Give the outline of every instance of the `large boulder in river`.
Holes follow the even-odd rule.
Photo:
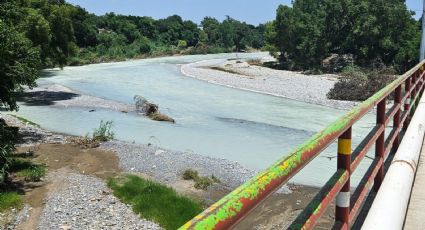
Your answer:
[[[341,54],[343,55],[337,54],[330,54],[332,55],[328,57],[323,60],[322,61],[322,67],[328,71],[329,72],[334,73],[339,72],[345,67],[353,63],[354,62],[354,58],[352,54]]]
[[[158,112],[158,105],[156,105],[147,101],[144,97],[137,95],[134,98],[135,101],[136,111],[145,115],[148,116],[151,114]]]
[[[149,117],[153,120],[159,121],[163,121],[175,123],[175,120],[168,116],[160,113],[158,105],[151,103],[144,98],[144,97],[138,95],[134,96],[134,97],[136,109],[137,112]]]

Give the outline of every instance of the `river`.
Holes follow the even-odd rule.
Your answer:
[[[187,77],[180,73],[180,65],[201,60],[221,58],[260,58],[267,54],[261,53],[251,53],[249,54],[221,54],[158,58],[115,63],[99,64],[76,67],[67,67],[62,70],[47,70],[43,78],[38,79],[38,85],[53,84],[60,84],[82,93],[117,101],[132,103],[134,95],[140,95],[159,105],[161,112],[170,116],[176,120],[176,124],[156,122],[135,114],[98,110],[89,113],[89,109],[69,108],[56,108],[49,106],[30,106],[21,104],[18,114],[41,125],[44,129],[75,135],[84,135],[99,126],[100,120],[113,120],[116,139],[145,144],[149,143],[169,149],[194,152],[199,154],[236,161],[247,167],[257,170],[264,169],[343,114],[343,111],[316,105],[214,85]],[[337,159],[328,157],[336,156],[336,146],[332,146],[317,158],[300,174],[293,179],[294,182],[310,185],[322,185],[335,171]],[[358,143],[372,125],[374,120],[372,115],[367,115],[354,129],[354,142]],[[362,168],[367,167],[363,163]]]

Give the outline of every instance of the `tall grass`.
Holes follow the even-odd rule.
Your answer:
[[[115,196],[116,196],[125,203],[132,205],[134,211],[139,214],[144,218],[156,222],[166,229],[173,230],[178,228],[198,214],[203,210],[202,205],[198,202],[178,194],[175,190],[155,182],[149,181],[133,175],[128,175],[123,179],[111,178],[108,183],[108,185],[114,192]]]
[[[10,164],[10,172],[16,173],[17,176],[22,177],[25,181],[29,181],[36,182],[41,180],[41,178],[45,176],[46,172],[46,167],[42,165],[36,164],[26,160],[18,159],[13,159]]]
[[[112,121],[108,121],[104,122],[103,119],[100,123],[100,124],[99,128],[95,129],[94,129],[92,137],[93,140],[96,141],[105,142],[113,139],[115,134],[114,133],[112,130],[113,123]]]
[[[0,192],[0,212],[2,212],[12,208],[19,208],[21,207],[23,203],[21,197],[15,192]]]

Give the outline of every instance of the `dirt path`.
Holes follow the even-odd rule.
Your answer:
[[[26,221],[18,225],[16,229],[22,230],[31,229],[36,229],[38,221],[44,206],[44,200],[47,195],[67,186],[62,180],[59,180],[54,177],[49,177],[49,175],[59,172],[62,173],[73,173],[77,172],[81,174],[97,176],[102,179],[105,179],[120,173],[117,156],[113,152],[102,151],[95,149],[89,149],[85,150],[70,144],[42,144],[36,147],[34,158],[33,160],[38,163],[47,165],[48,173],[45,181],[37,183],[32,183],[25,185],[24,189],[25,195],[23,201],[31,206],[29,217]],[[24,152],[30,149],[34,150],[34,147],[26,147],[24,148],[18,148],[18,152]]]

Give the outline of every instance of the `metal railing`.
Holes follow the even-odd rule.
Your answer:
[[[289,154],[289,156],[280,160],[239,187],[184,225],[179,229],[228,229],[233,227],[258,205],[277,190],[338,138],[338,158],[337,169],[335,173],[292,224],[289,229],[311,229],[335,198],[336,200],[335,229],[348,229],[355,220],[372,186],[375,191],[379,189],[384,177],[384,161],[391,151],[397,149],[400,141],[402,130],[408,128],[410,116],[414,113],[419,99],[424,90],[425,60],[406,73],[395,80],[384,88],[315,135]],[[367,113],[372,110],[377,105],[377,121],[375,126],[361,143],[352,152],[352,144],[351,137],[353,125]],[[351,194],[350,190],[350,175],[352,174],[373,145],[375,145],[375,158],[359,184]],[[394,98],[394,105],[387,110],[387,101],[391,94]],[[393,119],[393,126],[389,135],[385,136],[386,128]]]

